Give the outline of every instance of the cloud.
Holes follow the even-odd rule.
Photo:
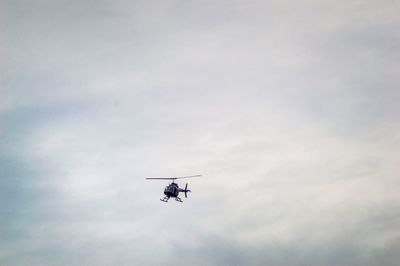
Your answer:
[[[272,1],[197,3],[126,1],[41,2],[6,1],[2,4],[15,16],[6,16],[4,49],[7,53],[7,72],[1,83],[0,131],[1,205],[0,264],[11,265],[173,265],[394,265],[398,261],[399,231],[398,221],[399,199],[397,191],[399,132],[397,98],[398,55],[394,44],[398,35],[394,3],[386,2],[317,3],[311,0],[295,3]],[[204,177],[188,181],[193,192],[183,204],[159,202],[165,183],[145,181],[147,176],[173,176],[200,173]]]

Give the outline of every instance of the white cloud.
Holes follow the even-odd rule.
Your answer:
[[[391,213],[397,213],[399,201],[396,191],[398,171],[399,125],[394,112],[399,95],[395,89],[397,64],[389,43],[395,34],[395,15],[390,3],[338,3],[290,2],[178,3],[162,2],[158,5],[136,2],[67,4],[43,1],[39,3],[9,3],[9,8],[21,19],[7,18],[10,27],[7,31],[10,72],[5,80],[7,109],[2,114],[3,147],[0,158],[5,177],[0,191],[19,191],[18,195],[4,199],[14,210],[1,222],[12,241],[0,238],[0,259],[9,265],[132,264],[165,265],[178,255],[186,259],[175,263],[195,265],[204,260],[209,265],[273,264],[286,265],[373,265],[384,258],[375,254],[386,254],[382,264],[391,266],[398,256],[393,251],[398,244],[398,222]],[[181,175],[203,173],[203,178],[189,180],[193,191],[184,204],[158,202],[165,183],[144,181],[146,176]],[[8,211],[12,208],[0,206],[0,210]]]

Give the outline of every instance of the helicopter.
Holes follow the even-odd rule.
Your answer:
[[[190,178],[195,177],[199,177],[202,175],[192,175],[192,176],[172,177],[151,178],[145,178],[148,180],[172,180],[172,183],[165,187],[164,192],[165,196],[163,198],[159,199],[164,202],[168,202],[168,201],[171,197],[176,199],[175,200],[179,202],[183,202],[179,196],[179,193],[182,192],[185,194],[185,198],[187,198],[187,193],[192,191],[188,189],[188,184],[187,182],[184,189],[180,188],[179,187],[177,183],[175,183],[176,178],[177,179]]]

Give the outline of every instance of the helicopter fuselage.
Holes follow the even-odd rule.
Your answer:
[[[184,191],[179,188],[178,184],[174,183],[172,183],[165,187],[164,193],[168,198],[172,197],[174,198],[178,197],[179,193],[179,192]]]
[[[187,183],[184,189],[180,188],[179,187],[177,183],[172,182],[172,183],[165,187],[164,191],[165,197],[162,199],[159,200],[166,202],[170,199],[168,198],[175,198],[176,201],[182,202],[181,198],[179,197],[179,193],[182,192],[186,195],[184,196],[187,197],[187,193],[192,191],[187,189]]]

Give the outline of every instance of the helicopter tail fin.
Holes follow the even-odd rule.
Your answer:
[[[186,188],[188,188],[188,183],[186,183],[184,192],[185,194],[185,198],[187,198],[187,192],[192,192]]]

